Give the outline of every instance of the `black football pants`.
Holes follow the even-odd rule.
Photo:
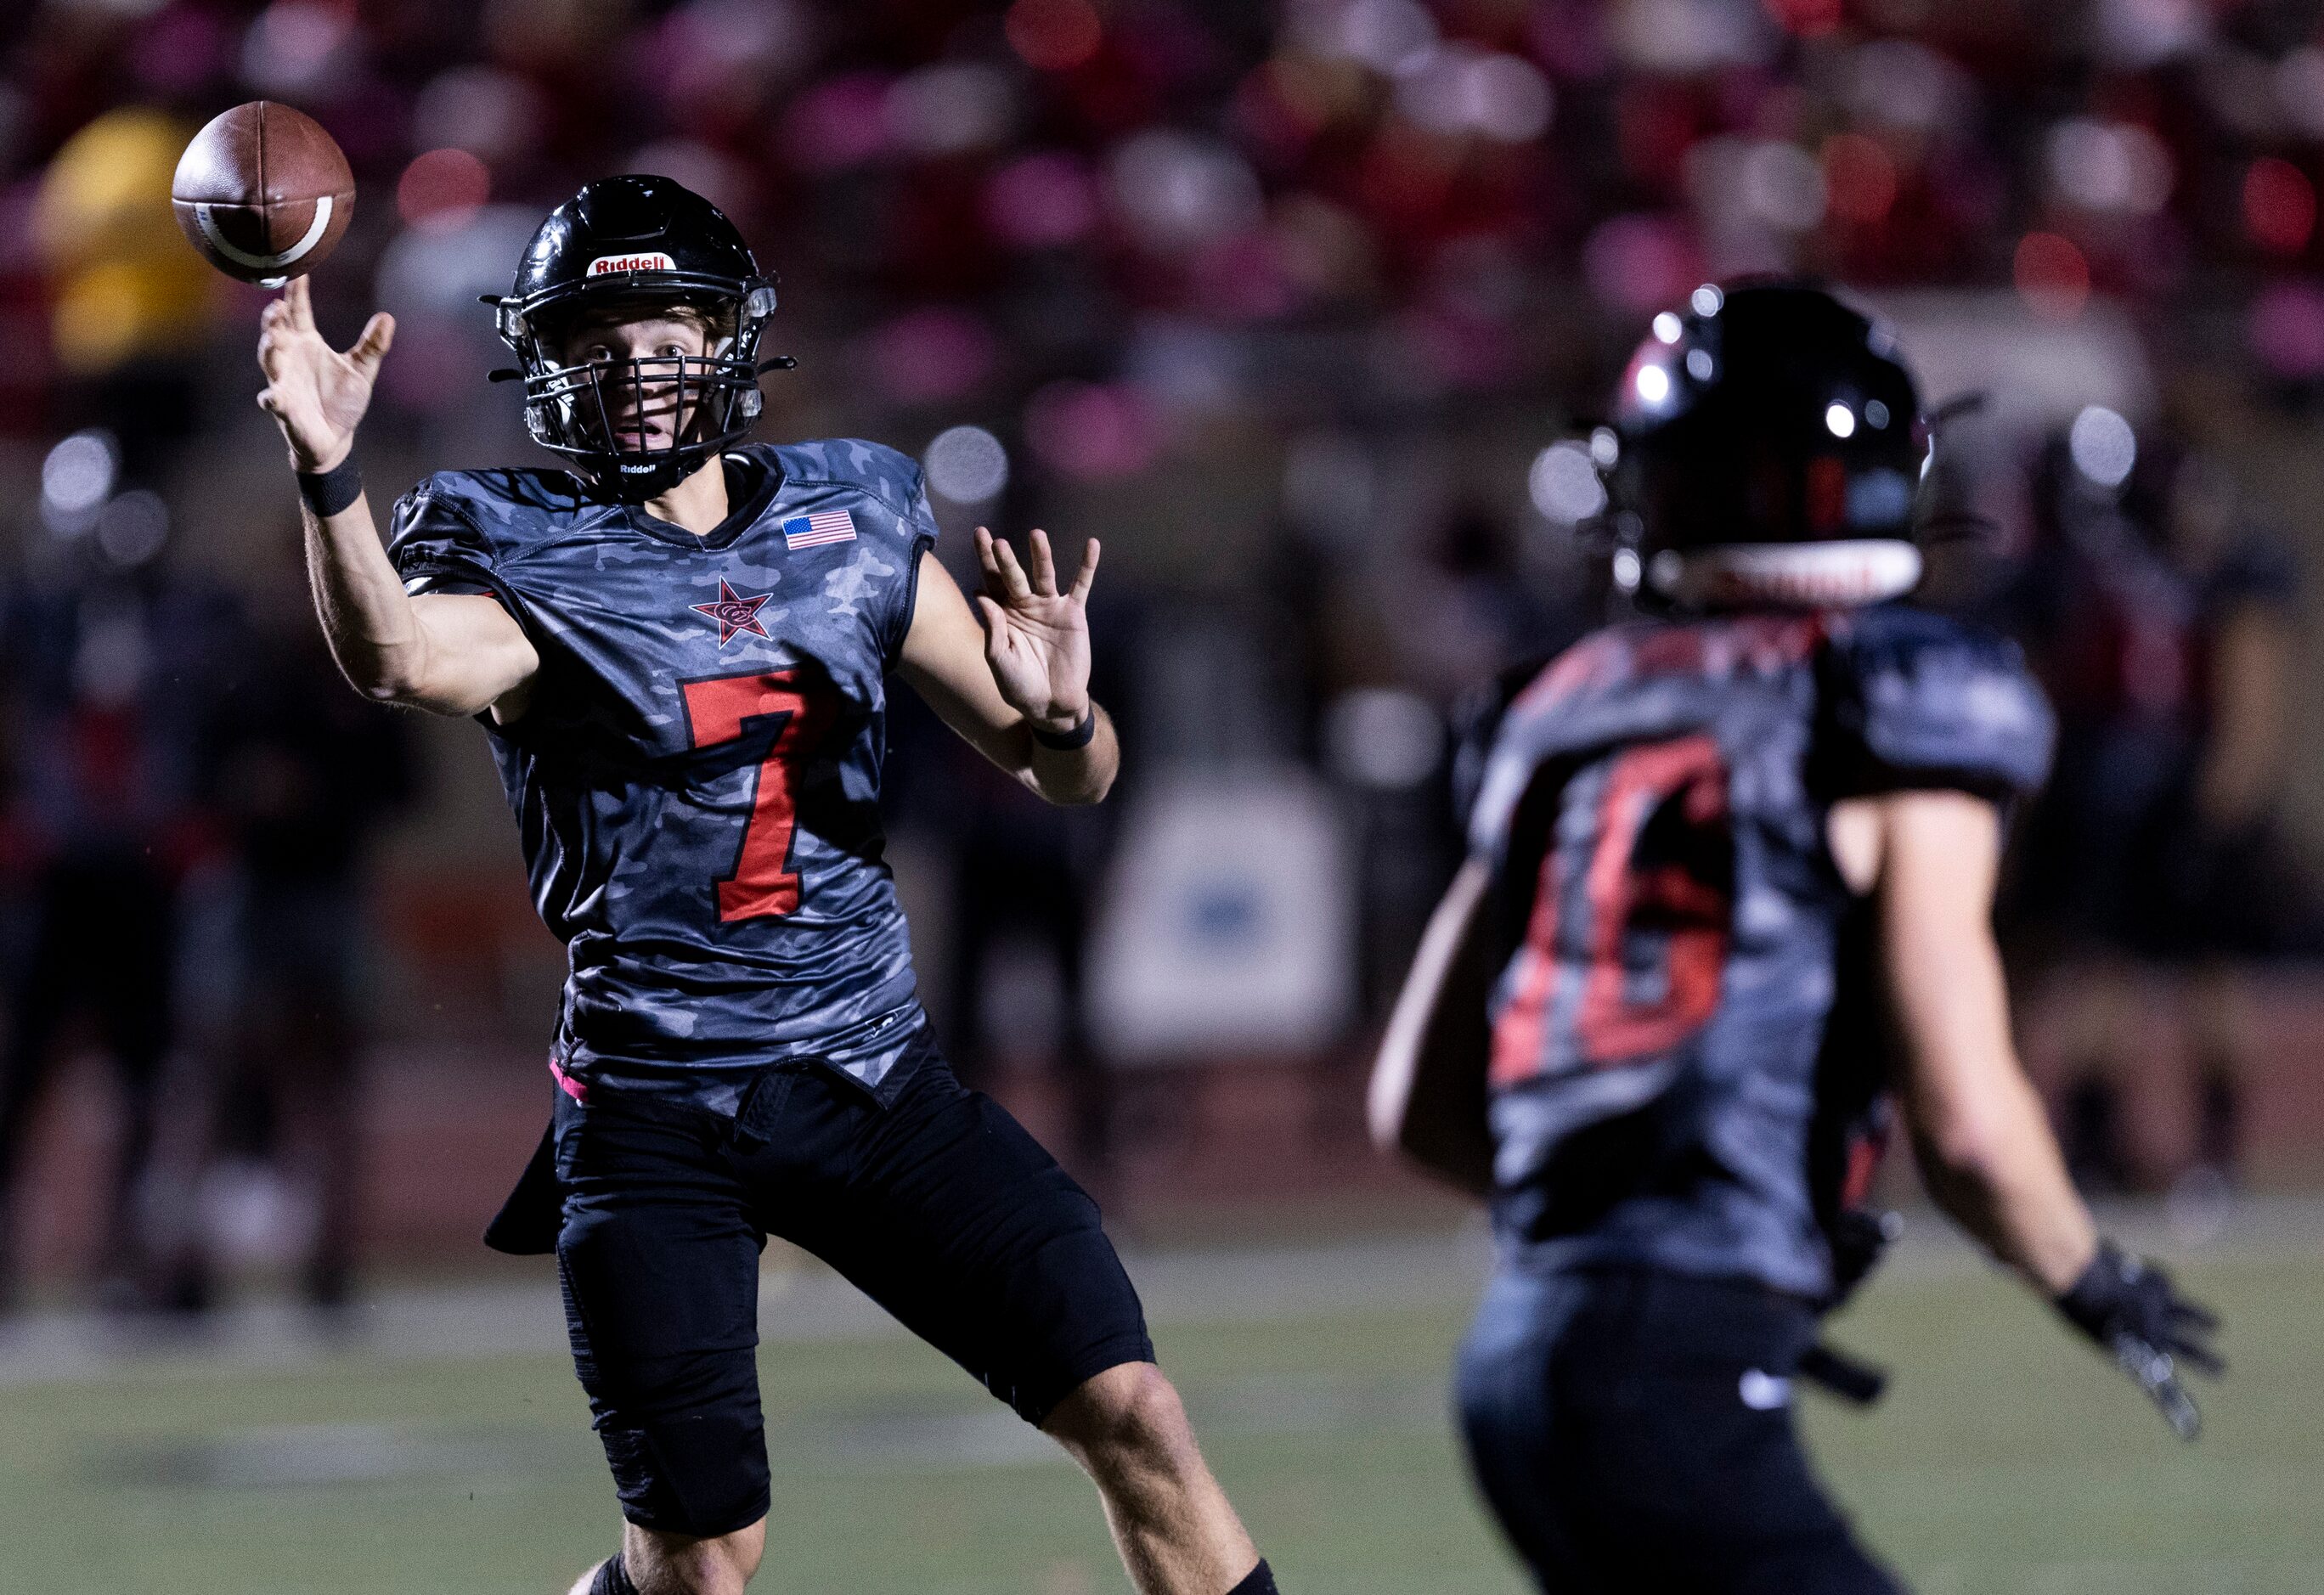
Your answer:
[[[1861,1549],[1813,1475],[1791,1421],[1789,1389],[1798,1359],[1816,1333],[1806,1305],[1752,1286],[1637,1269],[1529,1273],[1504,1270],[1492,1280],[1459,1357],[1457,1393],[1472,1468],[1484,1496],[1545,1592],[1573,1595],[1896,1595],[1902,1588]]]
[[[770,1489],[755,1360],[760,1254],[770,1232],[811,1250],[1036,1424],[1080,1384],[1109,1368],[1154,1358],[1140,1305],[1090,1199],[1042,1148],[989,1097],[964,1089],[925,1038],[897,1068],[910,1071],[890,1103],[816,1064],[768,1069],[755,1078],[733,1119],[681,1103],[591,1089],[586,1106],[560,1096],[553,1134],[563,1212],[557,1241],[574,1355],[627,1517],[642,1526],[704,1538],[733,1532],[767,1514]]]

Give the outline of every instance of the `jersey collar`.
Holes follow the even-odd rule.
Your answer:
[[[627,504],[622,508],[630,525],[641,532],[683,547],[723,549],[733,543],[761,518],[784,482],[780,466],[772,457],[734,451],[721,456],[725,466],[730,496],[730,513],[720,524],[702,536],[654,516],[642,506]]]

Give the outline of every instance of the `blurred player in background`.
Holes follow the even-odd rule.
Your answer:
[[[1049,954],[1056,978],[1054,1068],[1065,1101],[1066,1154],[1081,1175],[1104,1194],[1110,1176],[1112,1073],[1096,1054],[1088,1031],[1086,959],[1095,861],[1105,841],[1095,826],[1049,824],[1031,798],[982,761],[946,750],[946,804],[953,858],[947,1015],[955,1066],[964,1080],[982,1090],[999,1078],[988,1018],[1001,955],[1015,937]]]
[[[1601,630],[1559,658],[1514,697],[1495,734],[1470,823],[1471,855],[1433,920],[1382,1048],[1371,1104],[1376,1135],[1491,1198],[1502,1262],[1460,1357],[1458,1397],[1483,1493],[1546,1590],[1873,1593],[1897,1587],[1859,1545],[1811,1472],[1788,1415],[1793,1381],[1827,1311],[1870,1267],[1879,1231],[1861,1208],[1893,1089],[1937,1202],[2139,1378],[2184,1434],[2195,1424],[2172,1360],[2217,1368],[2201,1338],[2212,1323],[2153,1268],[2098,1240],[2015,1056],[1990,917],[2005,808],[2042,780],[2052,718],[2009,644],[1894,604],[1920,576],[1913,528],[1927,436],[1914,382],[1884,331],[1815,288],[1775,283],[1696,292],[1689,314],[1664,313],[1622,379],[1614,576],[1657,618]]]
[[[152,515],[148,535],[131,545],[95,529],[55,548],[9,597],[0,671],[9,685],[5,852],[25,877],[26,945],[9,975],[5,1045],[0,1045],[0,1313],[11,1306],[18,1287],[14,1257],[26,1155],[42,1099],[71,1052],[78,1020],[90,1023],[118,1081],[122,1108],[99,1295],[112,1307],[196,1306],[172,1277],[174,1238],[185,1203],[155,1176],[157,1137],[166,1128],[164,1065],[175,1043],[180,888],[190,867],[216,848],[199,790],[200,732],[211,710],[233,625],[219,593],[178,575],[159,557],[163,514],[149,492],[122,497]]]
[[[1066,589],[1038,530],[1028,566],[980,530],[985,590],[973,609],[930,550],[936,531],[915,465],[892,450],[852,439],[772,447],[743,441],[759,412],[760,343],[776,293],[724,216],[668,179],[624,176],[591,183],[543,223],[498,309],[535,437],[578,469],[438,474],[398,503],[384,553],[349,452],[393,327],[378,316],[345,355],[317,334],[302,281],[267,310],[259,356],[301,484],[318,608],[342,669],[369,696],[483,722],[517,816],[539,908],[572,958],[551,1063],[559,1089],[552,1130],[490,1238],[506,1249],[557,1249],[576,1358],[629,1524],[622,1551],[573,1587],[597,1594],[739,1591],[761,1562],[770,1493],[754,1360],[759,1256],[770,1231],[813,1250],[1065,1445],[1096,1481],[1125,1564],[1144,1592],[1258,1595],[1274,1583],[1197,1452],[1175,1391],[1155,1367],[1139,1304],[1086,1195],[1000,1107],[959,1084],[930,1043],[881,841],[879,799],[888,675],[899,671],[959,734],[1044,798],[1094,803],[1112,783],[1119,744],[1087,690],[1093,542]]]
[[[311,1208],[311,1235],[298,1270],[301,1295],[311,1306],[330,1312],[348,1304],[355,1274],[361,1167],[362,1001],[370,853],[382,828],[415,794],[406,726],[392,712],[349,695],[314,624],[302,569],[272,565],[243,642],[241,678],[221,696],[206,733],[205,784],[208,807],[228,831],[233,864],[221,906],[225,947],[212,975],[215,1035],[206,1038],[215,1078],[208,1146],[213,1158],[263,1157],[276,1165],[290,1190]]]
[[[2293,552],[2246,519],[2222,466],[2158,425],[2135,433],[2120,419],[2087,412],[2072,431],[2051,439],[2035,475],[2035,544],[2012,595],[2015,619],[2059,713],[2055,775],[2028,819],[2024,862],[2010,894],[2010,917],[2047,943],[2068,1069],[2061,1139],[2078,1184],[2118,1190],[2186,1179],[2217,1189],[2233,1181],[2238,1153],[2239,1084],[2253,1050],[2242,965],[2286,946],[2304,909],[2305,871],[2293,865],[2273,822],[2285,754],[2299,570]],[[2192,1128],[2187,1144],[2144,1145],[2125,1110],[2180,1049],[2157,1047],[2141,991],[2174,965],[2187,973],[2189,1046],[2184,1111],[2145,1116]]]

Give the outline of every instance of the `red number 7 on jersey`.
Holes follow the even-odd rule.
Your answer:
[[[799,686],[794,669],[687,682],[682,684],[693,748],[705,749],[740,740],[747,721],[780,715],[783,720],[756,774],[752,810],[732,873],[715,882],[721,923],[790,915],[799,907],[801,882],[789,862],[796,825],[796,775],[800,765],[821,737],[830,715],[831,697]]]

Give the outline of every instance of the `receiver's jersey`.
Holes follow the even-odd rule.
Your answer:
[[[885,685],[913,615],[919,558],[936,535],[917,465],[884,446],[844,440],[735,449],[725,460],[733,513],[702,538],[633,507],[594,499],[566,472],[502,469],[434,475],[396,505],[389,552],[412,590],[490,592],[520,620],[542,660],[524,711],[505,727],[483,716],[521,837],[536,907],[571,959],[554,1058],[569,1076],[678,1091],[731,1109],[743,1073],[785,1058],[818,1058],[877,1089],[919,1019],[905,923],[883,854],[879,800],[885,734]]]
[[[1868,928],[1827,848],[1827,814],[1837,799],[1889,790],[1952,787],[2001,800],[2039,785],[2051,753],[2052,715],[2012,644],[1919,611],[1887,606],[1838,615],[1736,615],[1609,628],[1560,656],[1514,699],[1496,733],[1470,825],[1471,853],[1493,865],[1508,959],[1492,991],[1490,1074],[1498,1223],[1505,1245],[1531,1266],[1639,1263],[1822,1298],[1833,1282],[1825,1231],[1850,1179],[1849,1134],[1879,1112],[1883,1074]]]

